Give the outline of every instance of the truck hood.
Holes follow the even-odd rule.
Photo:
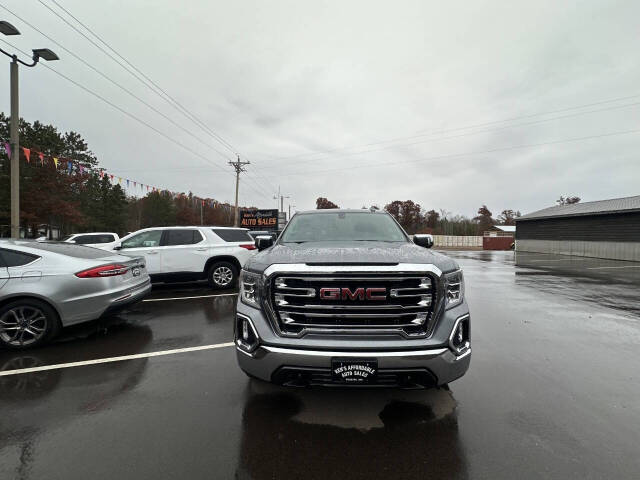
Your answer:
[[[273,264],[331,264],[335,265],[344,264],[373,264],[373,265],[406,263],[423,264],[432,264],[445,273],[459,268],[455,261],[444,255],[411,243],[393,243],[370,241],[360,242],[308,242],[300,244],[278,244],[255,255],[248,261],[244,268],[256,272],[261,272]]]

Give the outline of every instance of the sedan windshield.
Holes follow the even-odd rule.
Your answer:
[[[282,235],[279,243],[299,243],[321,241],[372,241],[395,242],[406,242],[407,238],[401,229],[389,215],[380,213],[358,212],[336,212],[332,213],[300,214],[294,216]]]

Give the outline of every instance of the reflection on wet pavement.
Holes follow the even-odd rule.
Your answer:
[[[410,391],[281,388],[248,379],[237,367],[234,349],[226,348],[0,377],[0,479],[62,478],[67,479],[214,478],[263,479],[404,478],[635,479],[640,468],[637,452],[640,441],[640,357],[636,352],[640,341],[639,274],[636,264],[509,252],[448,252],[464,268],[466,283],[465,297],[471,308],[473,356],[469,372],[446,390]],[[226,342],[232,338],[235,296],[222,295],[199,284],[154,288],[151,298],[167,300],[141,303],[111,319],[67,329],[57,343],[25,352],[0,351],[0,371]],[[198,299],[172,299],[198,295]]]
[[[322,391],[285,391],[273,388],[271,393],[253,393],[253,389],[269,391],[269,386],[253,380],[248,387],[252,392],[248,397],[243,413],[238,478],[264,479],[281,478],[319,479],[340,478],[431,478],[466,478],[466,464],[463,450],[458,437],[458,427],[453,396],[447,390],[433,390],[428,392],[396,393],[373,391],[346,392],[338,390]]]

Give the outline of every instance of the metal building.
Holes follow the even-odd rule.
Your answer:
[[[640,261],[640,196],[622,198],[550,207],[516,218],[516,251],[550,253],[623,260]]]

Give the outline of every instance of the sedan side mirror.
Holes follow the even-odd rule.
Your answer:
[[[121,250],[123,248],[121,244],[120,243],[116,244],[113,248],[113,250]]]
[[[260,251],[270,247],[274,244],[274,240],[272,236],[262,235],[258,235],[255,240],[255,244],[256,248]]]
[[[416,234],[413,238],[414,243],[425,248],[430,248],[432,247],[434,243],[433,236],[429,234]]]

